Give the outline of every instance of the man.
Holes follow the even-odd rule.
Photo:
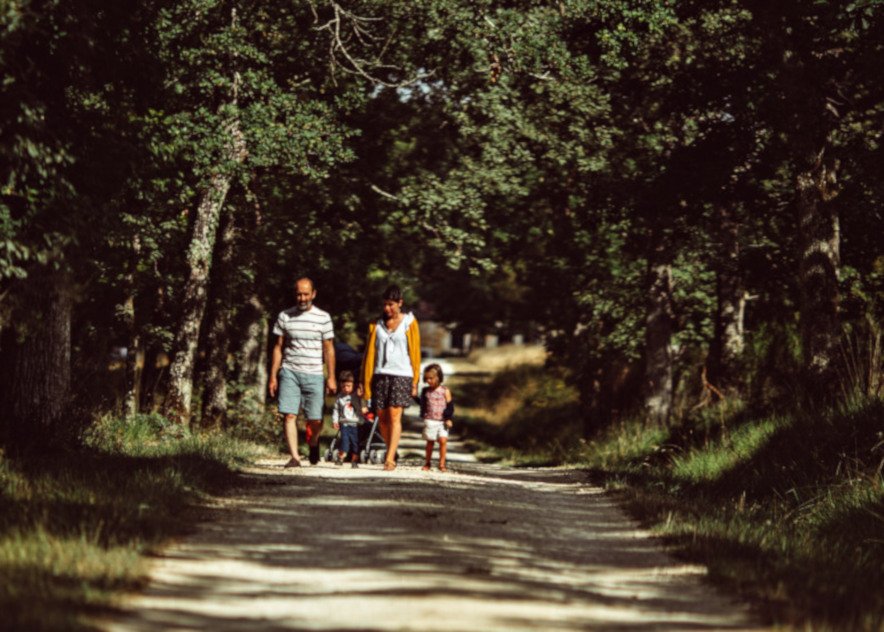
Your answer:
[[[333,325],[329,314],[313,305],[316,293],[312,280],[302,276],[295,285],[296,306],[280,312],[272,333],[278,337],[273,351],[269,390],[271,398],[279,392],[279,411],[284,417],[284,427],[291,458],[285,467],[297,467],[301,466],[298,451],[297,416],[302,406],[306,420],[306,438],[309,448],[309,458],[311,465],[319,462],[319,440],[325,391],[333,395],[336,391],[335,368],[335,355],[333,341]],[[327,368],[327,379],[323,379],[323,365]]]

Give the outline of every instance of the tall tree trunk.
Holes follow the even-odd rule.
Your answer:
[[[207,319],[208,332],[206,338],[206,343],[208,348],[203,393],[201,426],[205,428],[217,428],[224,424],[228,405],[227,384],[227,360],[230,337],[230,331],[234,310],[231,296],[232,276],[232,265],[236,238],[235,216],[230,208],[225,214],[218,248],[216,274],[213,275],[211,304]]]
[[[798,217],[800,258],[800,317],[804,364],[811,391],[819,393],[830,384],[840,337],[839,300],[838,278],[840,262],[840,235],[839,218],[832,204],[826,203],[834,196],[835,170],[826,168],[821,151],[814,165],[799,174],[796,179],[796,204]]]
[[[189,422],[193,385],[193,373],[201,322],[206,308],[208,282],[220,213],[231,183],[231,177],[226,175],[214,175],[197,208],[190,245],[187,255],[189,274],[183,293],[183,308],[173,347],[173,358],[169,373],[169,382],[163,413],[171,420],[181,423]]]
[[[268,345],[270,332],[267,311],[257,287],[252,283],[247,286],[247,291],[242,301],[237,301],[240,306],[238,322],[241,343],[235,354],[235,379],[240,390],[237,403],[239,408],[256,415],[263,415],[267,392],[269,360]],[[253,223],[249,230],[252,240],[250,247],[245,248],[247,257],[242,265],[256,277],[267,276],[259,272],[257,257],[258,246],[254,241],[255,235],[259,235],[263,223],[263,214],[259,200],[252,192],[246,189],[246,201],[251,204],[251,219]]]
[[[124,414],[125,418],[130,419],[139,412],[141,370],[138,363],[139,357],[142,352],[140,333],[136,324],[135,311],[135,298],[136,290],[135,271],[141,251],[139,235],[134,235],[132,243],[132,251],[133,259],[130,270],[125,279],[125,287],[126,295],[121,309],[123,323],[128,337],[125,367],[125,379]]]
[[[714,337],[711,352],[710,381],[720,388],[733,380],[737,372],[736,365],[744,349],[744,331],[745,291],[740,272],[739,224],[734,217],[735,212],[733,208],[726,206],[720,206],[718,212],[721,257],[718,264],[716,275],[716,286],[717,302]]]
[[[67,274],[61,271],[50,271],[45,282],[38,283],[36,279],[29,280],[33,287],[40,287],[31,299],[32,312],[39,318],[40,328],[30,332],[23,341],[17,341],[10,335],[5,342],[3,351],[4,359],[2,439],[8,444],[23,446],[42,446],[64,437],[72,426],[63,426],[71,397],[71,323],[73,300]]]
[[[171,420],[181,423],[189,423],[193,384],[193,374],[201,324],[207,303],[207,289],[218,225],[224,203],[232,181],[232,175],[228,172],[214,174],[202,195],[197,210],[190,244],[187,255],[189,274],[183,293],[183,309],[173,348],[173,358],[169,373],[169,384],[163,411],[164,415]],[[243,163],[247,154],[239,118],[235,115],[226,128],[226,161],[232,165],[239,165]],[[234,70],[231,100],[229,104],[235,110],[238,103],[239,73]],[[231,11],[231,28],[237,28],[237,13],[234,7]]]
[[[648,310],[646,315],[644,408],[649,419],[661,425],[669,424],[673,400],[673,352],[671,342],[674,320],[671,263],[662,260],[663,250],[662,245],[655,249],[654,257],[649,265],[648,300]]]
[[[244,308],[244,313],[246,325],[244,329],[243,341],[236,356],[237,372],[237,380],[243,388],[242,399],[249,409],[253,408],[257,412],[263,410],[268,379],[268,350],[269,324],[265,308],[258,295],[252,294]]]
[[[127,351],[125,361],[125,390],[123,410],[125,419],[130,419],[138,413],[140,408],[141,380],[142,372],[139,360],[142,354],[140,333],[135,325],[134,311],[135,307],[134,295],[128,295],[123,306],[128,334]]]

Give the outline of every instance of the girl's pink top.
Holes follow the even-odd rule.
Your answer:
[[[427,390],[426,395],[427,402],[425,415],[425,419],[443,421],[443,414],[447,404],[445,394],[447,391],[446,387],[440,385],[435,390]]]

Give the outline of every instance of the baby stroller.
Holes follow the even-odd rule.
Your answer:
[[[383,463],[386,456],[386,445],[377,429],[378,419],[373,412],[368,412],[363,422],[359,426],[359,458],[362,463]],[[325,461],[330,462],[334,461],[337,452],[337,448],[341,441],[341,434],[340,429],[330,443],[325,455]]]

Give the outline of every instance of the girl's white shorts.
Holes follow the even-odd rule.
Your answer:
[[[445,426],[444,421],[424,419],[423,439],[427,441],[435,441],[441,438],[447,438],[449,434],[448,430]]]

